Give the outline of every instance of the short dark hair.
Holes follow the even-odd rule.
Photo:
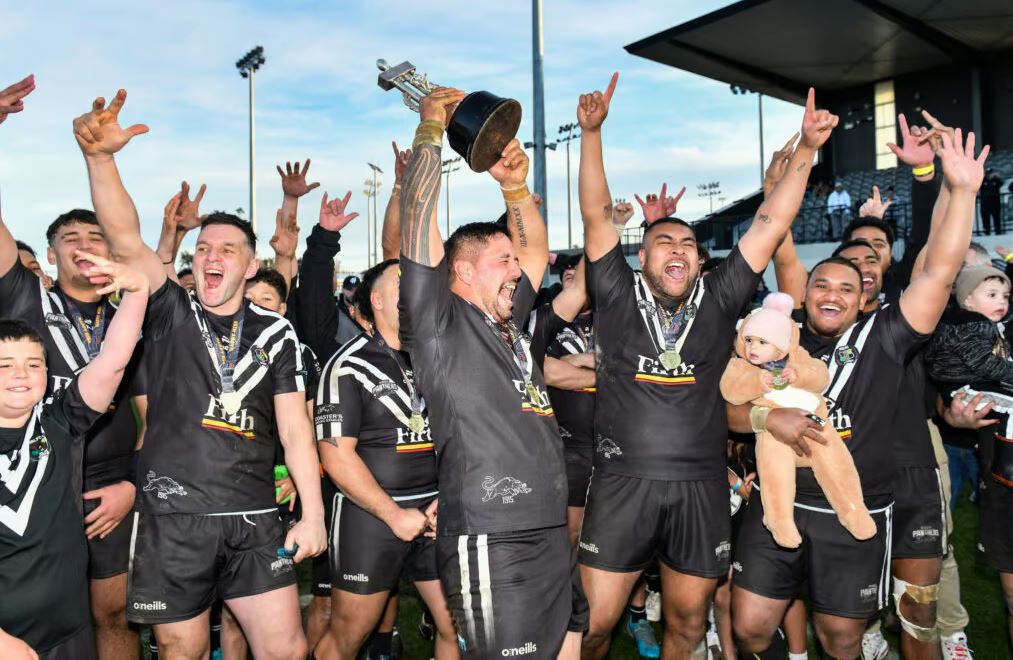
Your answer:
[[[183,268],[177,272],[177,279],[180,279],[186,276],[192,276],[193,272],[191,268]]]
[[[201,232],[209,226],[216,225],[226,225],[235,227],[241,230],[245,236],[252,253],[256,254],[256,247],[257,239],[250,223],[233,214],[219,211],[215,211],[205,217],[200,226]]]
[[[844,266],[852,270],[857,276],[861,285],[862,276],[861,272],[855,264],[849,260],[839,256],[832,256],[817,262],[810,271],[807,280],[807,285],[808,285],[817,269],[824,265],[831,264]]]
[[[892,246],[895,239],[894,231],[890,225],[882,220],[871,216],[863,216],[849,223],[845,229],[843,235],[843,240],[851,240],[853,232],[859,228],[870,227],[880,230],[886,235],[888,243]]]
[[[648,235],[651,230],[656,227],[665,224],[671,224],[685,227],[690,230],[695,239],[696,236],[694,228],[687,222],[679,218],[673,217],[665,217],[654,221],[648,224],[646,220],[641,223],[642,232],[641,247],[645,244]]]
[[[448,265],[452,265],[460,256],[464,250],[477,245],[485,246],[494,236],[501,235],[511,238],[508,228],[496,223],[484,222],[476,222],[463,225],[457,228],[445,242],[444,246]]]
[[[247,287],[251,286],[257,283],[262,282],[274,288],[279,296],[280,301],[284,303],[287,299],[288,289],[284,276],[278,271],[274,269],[260,269],[255,275],[246,282]]]
[[[711,257],[709,250],[705,246],[699,245],[698,246],[699,259],[702,263],[708,261]]]
[[[393,258],[385,260],[365,271],[355,291],[352,301],[353,306],[357,308],[361,316],[371,323],[375,323],[375,317],[372,310],[371,303],[371,293],[377,281],[388,268],[399,263],[399,259]]]
[[[979,256],[983,258],[987,261],[990,261],[990,257],[989,252],[984,246],[977,242],[971,241],[968,249],[975,252]]]
[[[844,241],[832,252],[832,257],[839,257],[842,252],[853,247],[864,247],[870,249],[876,256],[878,261],[878,254],[870,242],[865,239],[858,238]]]
[[[16,246],[18,251],[26,251],[30,253],[33,257],[37,257],[36,253],[32,247],[26,243],[19,240],[15,240]]]
[[[51,246],[58,230],[67,225],[74,223],[78,223],[99,226],[96,214],[93,211],[85,209],[73,209],[59,216],[51,223],[47,229],[46,234],[47,241]]]
[[[39,344],[43,349],[44,358],[46,355],[45,345],[41,336],[31,325],[21,319],[9,318],[0,319],[0,342],[14,342],[27,339],[28,341]]]

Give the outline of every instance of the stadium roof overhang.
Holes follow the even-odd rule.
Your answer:
[[[744,0],[626,46],[629,53],[790,102],[803,103],[808,85],[824,91],[839,90],[953,63],[973,62],[986,53],[1013,48],[1013,0]]]

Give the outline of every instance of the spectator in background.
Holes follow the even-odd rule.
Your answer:
[[[47,290],[52,287],[53,281],[43,270],[32,247],[25,243],[19,240],[15,241],[19,258],[23,266],[32,272],[42,281],[44,286]]]
[[[195,279],[191,268],[185,268],[177,272],[177,278],[180,285],[188,292],[193,292],[195,288]]]
[[[846,221],[850,221],[851,213],[851,199],[849,193],[844,189],[842,181],[835,181],[834,191],[827,196],[827,212],[829,219],[829,238],[835,240],[841,236],[842,230]]]
[[[990,220],[996,235],[1003,233],[1001,218],[1000,193],[1003,181],[994,168],[989,168],[987,172],[979,194],[981,221],[985,235],[990,235]]]

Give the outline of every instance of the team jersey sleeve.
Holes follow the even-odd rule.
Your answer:
[[[16,259],[14,264],[7,273],[0,277],[0,316],[10,318],[19,318],[24,319],[32,316],[29,312],[35,308],[41,309],[42,288],[38,277],[22,264],[20,259]]]
[[[49,419],[65,429],[73,440],[83,440],[88,431],[106,411],[93,411],[83,399],[79,387],[79,378],[75,377],[70,384],[54,396],[53,401],[45,407],[45,413]]]
[[[906,364],[931,337],[931,334],[922,334],[913,329],[904,317],[899,304],[891,305],[878,313],[882,316],[877,321],[882,324],[880,330],[883,338],[882,342],[888,356],[897,363]]]
[[[517,284],[512,299],[513,305],[512,312],[514,321],[518,328],[523,328],[525,323],[531,315],[538,292],[534,290],[531,282],[527,275],[522,272],[520,279]]]
[[[587,270],[586,275],[588,294],[595,309],[601,309],[607,307],[617,300],[628,296],[633,285],[633,270],[627,262],[620,242],[615,247],[596,261],[588,261],[586,266]]]
[[[286,394],[293,392],[302,392],[306,390],[306,382],[301,349],[293,328],[289,325],[277,348],[277,352],[271,351],[270,366],[274,395]]]
[[[302,344],[301,349],[303,364],[303,370],[305,374],[305,385],[307,401],[312,400],[316,395],[320,378],[321,368],[315,354],[309,346]]]
[[[332,360],[321,376],[315,408],[315,422],[317,439],[344,437],[358,437],[360,431],[363,405],[363,391],[352,370],[344,365],[344,360]]]
[[[755,293],[762,274],[753,271],[736,246],[731,252],[707,277],[705,284],[706,288],[714,297],[725,313],[726,317],[733,319],[738,319],[746,305]]]
[[[167,279],[160,288],[151,294],[142,328],[144,340],[156,341],[169,334],[178,327],[194,317],[191,305],[190,295],[177,283]]]
[[[411,261],[401,254],[400,263],[400,283],[399,308],[401,341],[407,351],[443,333],[449,321],[452,295],[449,288],[449,278],[448,263],[445,256],[434,268]]]
[[[533,358],[540,368],[544,368],[544,359],[548,351],[549,345],[568,323],[556,314],[550,301],[540,306],[532,312],[527,330],[531,337],[531,350]]]

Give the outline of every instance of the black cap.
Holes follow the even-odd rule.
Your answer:
[[[356,288],[360,282],[360,278],[356,275],[350,275],[343,280],[342,289],[348,289],[348,290]]]
[[[576,268],[583,254],[578,252],[574,254],[558,254],[555,262],[551,267],[551,271],[557,274],[561,274],[567,270]]]

